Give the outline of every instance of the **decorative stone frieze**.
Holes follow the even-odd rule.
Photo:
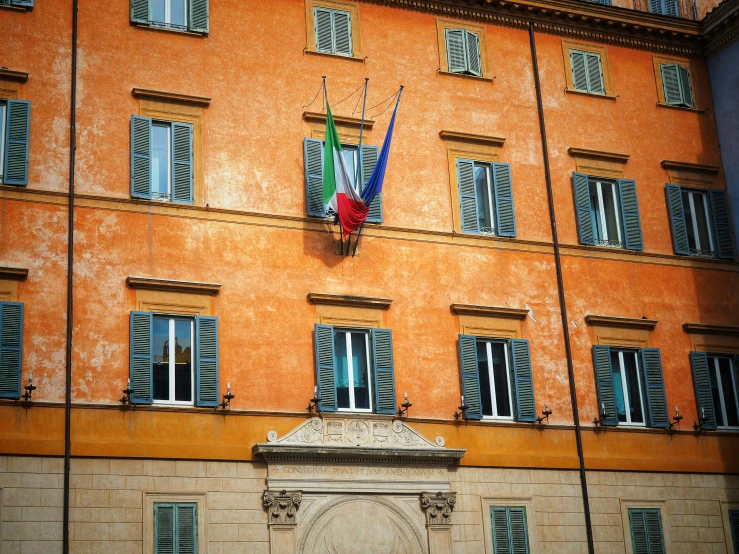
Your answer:
[[[452,512],[456,504],[456,492],[438,492],[436,493],[422,493],[420,499],[422,509],[426,515],[427,525],[450,525]]]
[[[278,492],[269,490],[264,492],[263,503],[269,514],[268,525],[280,524],[281,525],[292,525],[296,524],[296,515],[302,501],[302,491],[284,491]]]

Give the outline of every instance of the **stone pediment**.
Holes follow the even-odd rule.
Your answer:
[[[424,437],[403,421],[376,417],[322,416],[308,419],[295,429],[279,438],[273,430],[266,435],[268,442],[254,445],[253,452],[267,461],[288,460],[318,461],[322,460],[431,463],[448,465],[463,457],[466,450],[444,448],[444,438],[438,437],[432,442]]]

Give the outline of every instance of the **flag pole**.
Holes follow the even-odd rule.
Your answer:
[[[323,107],[326,111],[329,105],[327,94],[326,79],[326,75],[322,76],[323,82],[323,86],[324,95],[323,97],[324,105]],[[336,216],[334,226],[338,222],[340,229],[341,253],[343,254],[344,247],[343,246],[343,227],[340,221]],[[323,155],[326,155],[325,151]]]
[[[362,147],[363,129],[365,117],[365,113],[367,94],[367,90],[369,78],[365,78],[364,91],[364,97],[363,104],[360,127],[359,142],[357,153],[358,153],[358,163],[356,168],[355,177],[355,188],[360,192],[358,187],[359,183],[359,179],[360,169],[362,165]]]

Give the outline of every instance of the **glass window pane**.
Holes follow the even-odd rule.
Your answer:
[[[509,417],[512,415],[508,389],[509,383],[509,374],[506,366],[505,349],[505,345],[501,343],[491,343],[492,358],[495,388],[495,392],[497,411],[497,415],[501,417]]]
[[[720,395],[715,367],[715,358],[709,358],[709,377],[716,421],[717,425],[721,427],[726,425],[723,417],[721,400]]]
[[[369,373],[367,360],[366,335],[363,333],[351,333],[352,357],[355,409],[370,409],[370,396]]]
[[[619,422],[627,422],[625,401],[623,391],[623,384],[620,363],[619,352],[612,349],[611,352],[611,361],[612,375],[614,399],[617,413],[616,415]],[[615,414],[607,414],[607,416],[611,417]]]
[[[589,184],[591,211],[591,222],[595,240],[603,240],[604,236],[604,232],[602,227],[600,205],[597,189],[597,185],[594,181]]]
[[[357,151],[356,148],[346,147],[342,145],[342,154],[346,167],[348,174],[353,185],[355,183],[356,171],[356,155]]]
[[[171,6],[170,19],[169,23],[177,25],[185,25],[185,0],[171,0]]]
[[[478,371],[480,382],[481,401],[482,413],[485,416],[493,416],[491,389],[490,386],[490,376],[488,367],[487,348],[487,342],[477,339],[477,359]]]
[[[625,352],[623,355],[625,371],[626,387],[629,403],[631,423],[644,423],[644,418],[641,392],[639,386],[638,367],[636,353],[632,352]]]
[[[169,391],[169,318],[154,318],[153,319],[153,386],[154,384],[153,396],[154,400],[170,400]]]
[[[336,331],[334,337],[335,361],[335,378],[337,394],[337,408],[350,408],[349,395],[349,386],[347,348],[346,339],[347,341],[347,333],[342,331]]]
[[[152,193],[168,194],[169,190],[168,182],[169,178],[169,158],[168,154],[169,148],[169,126],[153,124],[152,141]]]
[[[150,0],[151,16],[152,21],[165,22],[166,18],[165,13],[165,0]]]
[[[721,384],[726,412],[727,426],[739,426],[739,415],[737,412],[737,404],[731,372],[731,363],[729,358],[719,358],[719,370],[721,378]]]
[[[608,239],[611,241],[619,241],[618,218],[617,212],[618,208],[616,197],[614,195],[616,185],[612,183],[603,183],[602,186],[603,201],[605,214],[606,224]]]
[[[690,206],[690,193],[683,190],[682,195],[683,209],[689,246],[692,249],[696,249],[696,239],[693,224],[693,218]]]
[[[711,243],[709,237],[710,232],[707,219],[706,218],[706,195],[699,193],[693,193],[693,197],[695,208],[695,213],[701,250],[711,250]]]
[[[478,216],[478,224],[481,231],[485,230],[490,231],[493,227],[491,210],[490,209],[490,191],[488,179],[488,167],[475,164],[474,169],[474,174],[476,193]]]
[[[192,401],[192,347],[191,343],[192,331],[192,321],[186,320],[175,320],[175,344],[174,348],[175,368],[175,401]]]

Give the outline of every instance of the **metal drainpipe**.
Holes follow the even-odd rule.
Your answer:
[[[65,442],[64,465],[63,533],[63,554],[69,554],[69,519],[70,497],[70,466],[71,444],[71,388],[72,354],[73,308],[73,287],[74,189],[76,142],[76,95],[77,61],[78,0],[73,0],[71,80],[70,137],[69,191],[68,245],[67,298],[66,353],[65,402]]]
[[[558,238],[552,188],[547,139],[544,117],[533,22],[529,22],[529,34],[540,127],[550,218],[552,232],[560,309],[561,314],[568,371],[568,376],[576,439],[579,462],[579,468],[589,554],[594,554],[594,546],[586,478],[582,440],[575,384],[567,315]]]

